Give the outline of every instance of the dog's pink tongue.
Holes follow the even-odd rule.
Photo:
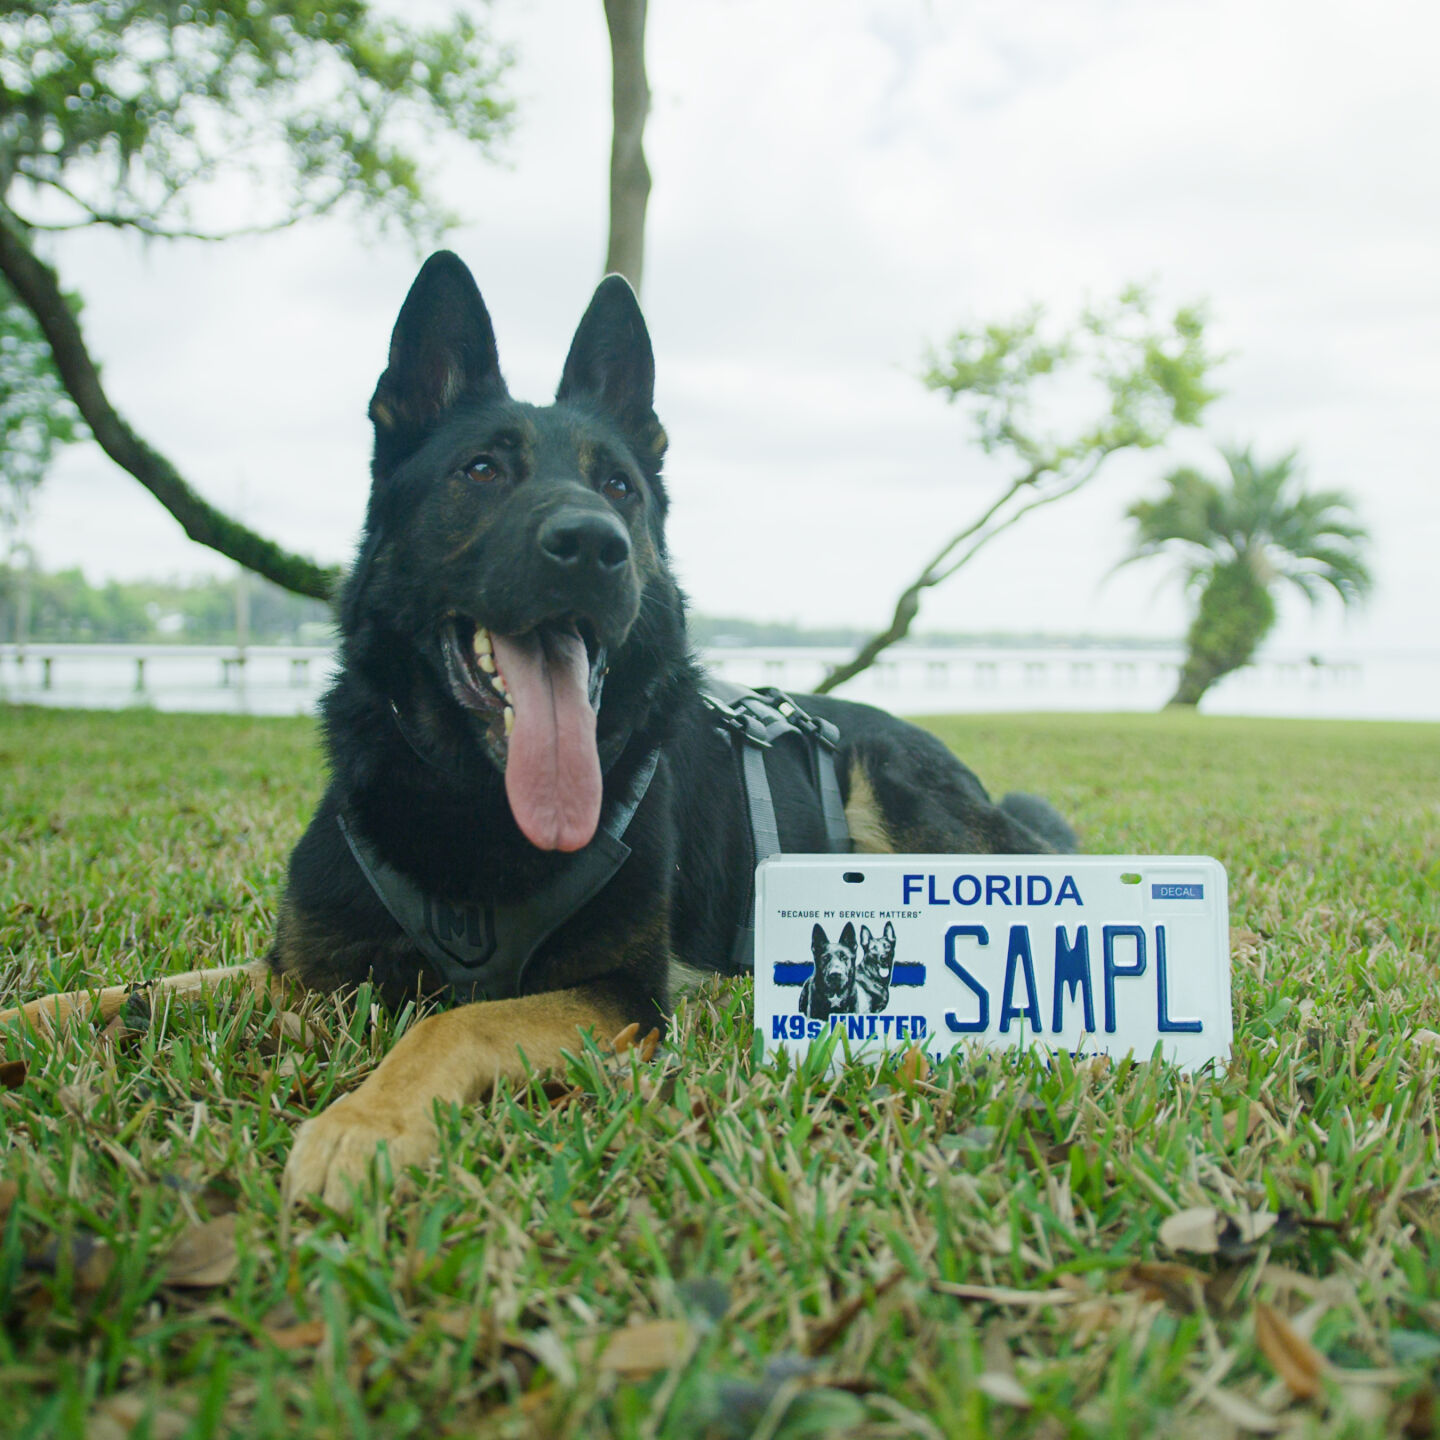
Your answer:
[[[505,767],[507,796],[516,822],[532,844],[544,850],[575,851],[589,843],[598,825],[602,800],[602,778],[596,743],[596,715],[589,702],[589,662],[583,641],[576,632],[552,631],[516,637],[493,634],[495,656],[516,715]]]

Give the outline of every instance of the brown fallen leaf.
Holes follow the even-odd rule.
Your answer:
[[[108,1244],[88,1231],[78,1231],[62,1240],[51,1241],[36,1253],[27,1257],[24,1263],[27,1270],[53,1276],[59,1273],[67,1261],[70,1266],[76,1293],[93,1293],[103,1288],[115,1266],[115,1254]]]
[[[204,1288],[222,1285],[230,1279],[238,1263],[235,1235],[236,1217],[232,1214],[197,1225],[191,1226],[181,1233],[166,1256],[162,1281],[166,1285],[184,1288]]]
[[[1301,1400],[1312,1399],[1321,1392],[1326,1363],[1324,1358],[1290,1323],[1280,1312],[1266,1302],[1258,1301],[1255,1307],[1255,1334],[1257,1343],[1293,1396]]]
[[[1033,1405],[1029,1395],[1017,1377],[1009,1344],[1001,1325],[992,1322],[986,1326],[982,1342],[983,1372],[976,1377],[976,1387],[992,1399],[1016,1408],[1027,1409]]]
[[[85,1432],[87,1440],[123,1440],[134,1434],[142,1433],[159,1440],[177,1440],[192,1426],[193,1414],[167,1406],[156,1406],[136,1392],[121,1392],[97,1403],[90,1416]]]
[[[1203,1286],[1209,1277],[1190,1266],[1172,1262],[1149,1262],[1132,1265],[1120,1273],[1119,1280],[1122,1289],[1139,1293],[1143,1299],[1164,1301],[1170,1308],[1185,1314],[1193,1313],[1196,1309],[1197,1286]]]
[[[0,1087],[7,1089],[16,1089],[22,1086],[26,1078],[28,1070],[27,1062],[20,1060],[0,1062]]]
[[[629,1379],[642,1379],[680,1363],[686,1352],[692,1327],[684,1320],[651,1320],[623,1327],[601,1336],[582,1339],[576,1349],[577,1358],[583,1365],[594,1361],[602,1369]]]
[[[896,1077],[906,1088],[912,1088],[915,1084],[923,1082],[928,1078],[930,1071],[930,1064],[923,1050],[917,1046],[911,1046],[905,1053],[896,1068]]]
[[[281,1351],[299,1351],[317,1348],[326,1338],[327,1328],[324,1320],[315,1319],[265,1331],[266,1337]]]
[[[18,1197],[19,1191],[19,1183],[14,1180],[7,1179],[0,1182],[0,1220],[4,1219],[9,1213]]]

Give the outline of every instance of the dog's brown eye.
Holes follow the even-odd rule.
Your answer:
[[[489,455],[480,455],[471,460],[464,469],[465,477],[479,484],[489,484],[501,478],[500,470],[494,460]]]
[[[630,479],[620,473],[616,473],[607,480],[602,488],[602,493],[609,499],[613,501],[622,501],[630,497],[634,492],[634,487]]]

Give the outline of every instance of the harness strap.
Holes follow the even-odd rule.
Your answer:
[[[738,925],[730,959],[731,970],[753,969],[756,892],[753,867],[782,850],[765,754],[785,735],[796,735],[807,742],[812,780],[819,793],[828,853],[849,853],[851,844],[835,762],[840,732],[831,722],[810,715],[794,699],[774,686],[757,691],[711,678],[702,698],[717,718],[717,728],[732,739],[738,750],[751,830],[752,856],[750,894],[744,920]]]
[[[523,902],[506,904],[452,903],[427,894],[383,859],[340,813],[336,821],[351,853],[367,882],[401,930],[429,961],[456,1002],[505,998],[520,994],[526,968],[533,955],[550,935],[602,890],[632,852],[622,839],[653,779],[660,756],[658,747],[645,757],[624,794],[602,813],[600,826],[589,844],[569,857],[554,876]]]

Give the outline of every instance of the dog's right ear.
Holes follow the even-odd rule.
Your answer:
[[[813,925],[811,942],[812,952],[816,959],[828,948],[828,939],[824,930],[819,924]]]
[[[492,323],[470,271],[453,252],[438,251],[425,262],[406,297],[392,334],[388,363],[370,403],[369,412],[375,428],[375,472],[379,476],[418,445],[435,422],[461,397],[504,396],[507,392],[500,370]]]

